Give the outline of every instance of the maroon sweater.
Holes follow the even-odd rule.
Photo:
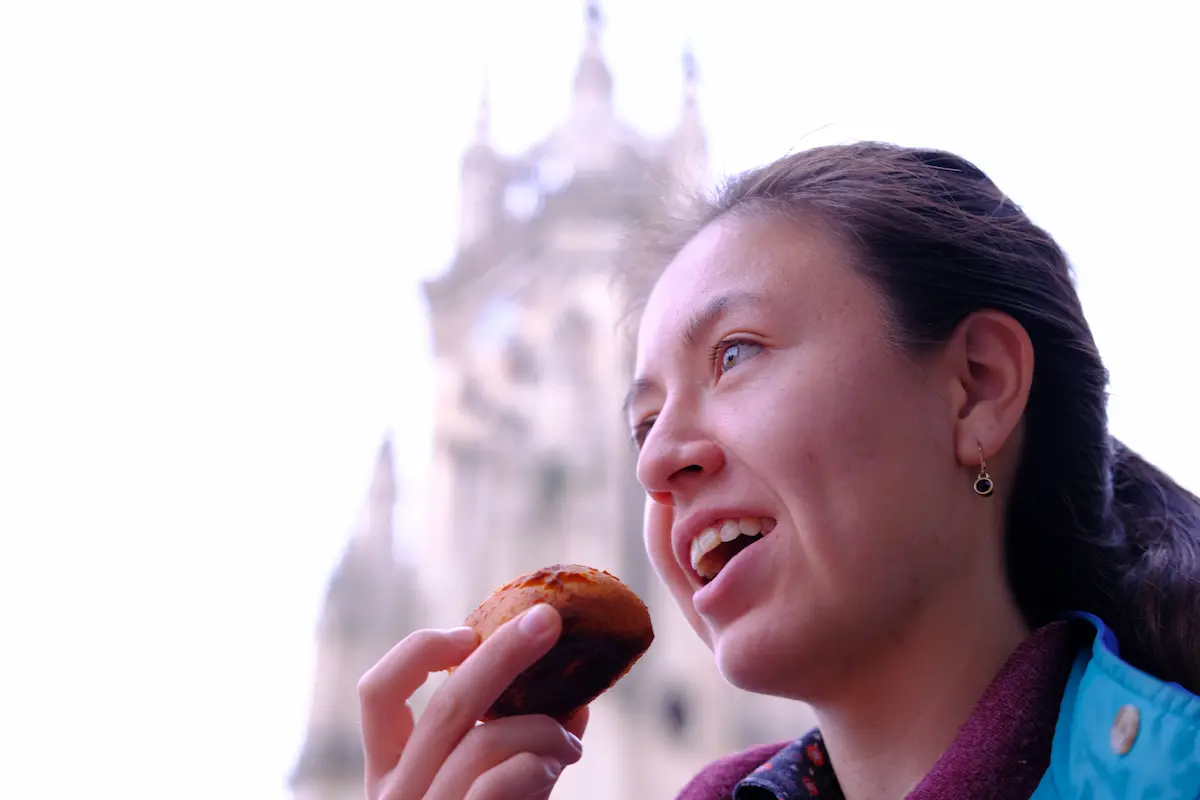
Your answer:
[[[1075,654],[1075,645],[1068,623],[1055,623],[1038,630],[1019,647],[1001,669],[954,740],[926,777],[907,796],[907,800],[1026,800],[1033,793],[1049,765],[1051,746],[1062,699]],[[712,763],[683,788],[676,800],[729,800],[738,783],[778,753],[789,743],[781,742],[752,748]]]

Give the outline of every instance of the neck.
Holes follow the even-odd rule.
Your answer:
[[[983,585],[976,579],[973,590],[963,591],[963,584],[933,604],[878,656],[871,658],[869,668],[847,676],[822,701],[813,703],[838,779],[848,800],[905,797],[931,769],[951,743],[1002,666],[1029,633],[1001,575]],[[980,591],[985,585],[994,583],[999,591]]]

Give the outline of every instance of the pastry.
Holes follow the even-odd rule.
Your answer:
[[[482,721],[524,714],[544,714],[562,722],[604,693],[622,678],[651,645],[654,637],[648,608],[629,587],[608,572],[580,565],[554,565],[517,578],[498,589],[465,620],[485,640],[504,624],[537,604],[546,603],[555,608],[562,617],[562,634],[550,651],[516,678],[482,717]]]

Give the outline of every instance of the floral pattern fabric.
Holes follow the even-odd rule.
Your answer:
[[[829,761],[823,738],[818,730],[814,730],[785,747],[738,783],[733,791],[733,800],[804,800],[808,798],[821,798],[825,800],[846,800]]]

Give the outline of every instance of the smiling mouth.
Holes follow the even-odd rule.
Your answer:
[[[711,582],[736,555],[760,539],[775,527],[776,521],[771,518],[744,518],[719,520],[703,530],[693,539],[690,549],[690,563],[703,584]]]

